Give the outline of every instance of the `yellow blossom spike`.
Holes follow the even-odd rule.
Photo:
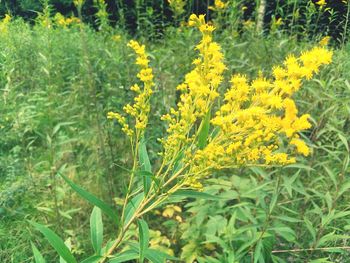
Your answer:
[[[137,76],[143,84],[142,89],[138,84],[134,84],[130,89],[139,95],[134,98],[134,103],[125,105],[123,109],[126,114],[134,118],[134,128],[142,134],[144,131],[148,123],[148,115],[150,111],[150,97],[153,93],[152,88],[154,85],[153,78],[153,70],[149,66],[149,60],[145,50],[145,45],[140,45],[137,41],[131,40],[127,45],[133,49],[137,56],[135,64],[139,65],[140,70]],[[123,130],[128,136],[132,136],[134,133],[126,123],[126,118],[121,116],[119,113],[108,113],[108,118],[117,119]]]

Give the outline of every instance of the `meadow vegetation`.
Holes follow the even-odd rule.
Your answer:
[[[16,6],[10,1],[1,2],[0,46],[0,262],[198,262],[202,263],[237,262],[349,262],[350,252],[350,167],[350,46],[348,42],[350,3],[346,1],[247,1],[187,1],[183,0],[151,1],[136,0],[133,5],[125,1],[41,1],[28,1]]]

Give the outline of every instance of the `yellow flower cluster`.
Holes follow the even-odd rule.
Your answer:
[[[261,165],[284,165],[294,163],[296,154],[308,155],[310,151],[304,141],[300,139],[298,133],[303,130],[310,128],[309,114],[298,116],[298,111],[292,96],[301,87],[303,79],[310,79],[319,69],[323,65],[329,64],[332,59],[332,52],[321,46],[316,46],[309,51],[302,53],[298,58],[292,55],[288,56],[282,65],[274,67],[272,77],[268,79],[261,74],[254,80],[250,82],[245,75],[234,75],[231,79],[231,86],[226,92],[221,106],[210,121],[212,133],[208,137],[206,146],[202,149],[197,144],[200,128],[210,112],[215,99],[219,96],[217,90],[223,79],[222,75],[225,68],[220,46],[212,40],[212,34],[214,27],[205,22],[204,16],[191,15],[188,25],[197,27],[202,34],[202,40],[196,48],[199,52],[199,57],[193,61],[195,68],[185,76],[185,81],[176,88],[182,92],[177,111],[173,109],[162,118],[169,122],[168,134],[167,138],[161,140],[164,147],[164,160],[169,163],[181,150],[185,155],[183,162],[189,167],[183,179],[183,184],[192,187],[201,187],[199,179],[208,174],[211,169],[220,169],[240,166]]]
[[[227,1],[226,3],[220,0],[215,0],[214,2],[214,6],[209,6],[209,10],[210,9],[214,11],[222,11],[226,9],[229,3]]]
[[[170,8],[174,14],[175,16],[179,16],[183,14],[185,11],[184,7],[185,9],[186,1],[184,0],[168,0],[168,1]]]
[[[319,41],[319,45],[322,46],[327,46],[328,45],[331,38],[330,36],[326,36],[324,37]]]
[[[197,26],[202,34],[202,39],[196,48],[199,52],[199,57],[193,61],[194,69],[185,76],[185,81],[176,88],[182,92],[177,110],[171,109],[170,114],[165,115],[161,118],[169,122],[169,127],[167,131],[169,137],[161,140],[164,147],[164,156],[165,160],[171,160],[175,154],[195,141],[196,134],[193,133],[196,123],[201,121],[209,111],[214,101],[220,94],[216,91],[223,79],[222,73],[226,68],[223,62],[223,55],[220,47],[212,38],[213,26],[206,24],[204,16],[191,15],[189,21],[189,26]]]
[[[81,22],[79,18],[73,16],[68,18],[64,17],[61,13],[57,12],[54,18],[56,25],[66,28],[68,26],[73,24],[77,24]]]
[[[176,108],[171,108],[169,114],[163,115],[161,119],[168,122],[167,136],[160,140],[164,149],[162,153],[163,161],[155,176],[160,177],[164,187],[171,186],[174,190],[185,187],[201,188],[200,179],[207,175],[214,169],[230,168],[244,166],[261,166],[284,165],[294,163],[297,154],[309,155],[310,151],[307,145],[300,137],[300,132],[311,127],[308,114],[299,115],[297,107],[293,99],[293,94],[299,90],[303,80],[311,79],[314,74],[318,72],[321,66],[331,63],[333,53],[325,48],[326,40],[299,56],[289,55],[285,60],[282,65],[274,67],[270,78],[266,77],[261,73],[252,81],[248,80],[246,76],[238,74],[231,76],[230,86],[225,93],[219,107],[215,107],[216,113],[211,117],[213,106],[219,96],[218,88],[223,81],[223,74],[226,69],[224,58],[220,45],[213,40],[214,27],[206,22],[204,15],[191,15],[187,25],[198,28],[201,33],[201,42],[195,47],[199,54],[193,61],[193,69],[185,77],[184,81],[176,88],[182,93]],[[118,113],[108,112],[108,118],[116,119],[122,126],[124,132],[130,137],[136,132],[136,138],[143,133],[148,121],[153,83],[153,73],[144,46],[135,41],[130,41],[128,45],[134,50],[137,55],[136,63],[141,68],[137,76],[143,84],[143,89],[136,84],[130,88],[137,93],[133,105],[127,104],[124,108],[124,112],[135,120],[134,129],[130,128],[127,118]]]
[[[320,0],[315,3],[321,7],[325,6],[327,4],[326,0]]]
[[[8,29],[8,24],[9,24],[11,20],[11,16],[7,14],[6,14],[4,18],[0,21],[0,33],[7,33]]]
[[[302,154],[306,156],[309,154],[309,149],[303,140],[299,138],[298,132],[310,128],[309,115],[305,114],[299,117],[297,108],[292,98],[293,94],[301,87],[303,79],[309,79],[319,70],[320,66],[330,64],[332,57],[332,52],[317,46],[297,58],[291,55],[285,61],[283,67],[274,67],[272,79],[267,79],[261,76],[249,83],[246,77],[241,75],[234,75],[231,80],[231,87],[225,94],[224,102],[211,121],[212,126],[220,128],[204,150],[197,150],[194,157],[194,164],[199,171],[209,167],[218,169],[240,165],[283,165],[295,162],[294,154]],[[286,138],[288,145],[283,144],[282,137]]]
[[[134,99],[133,105],[128,104],[124,106],[123,110],[127,114],[133,118],[135,122],[134,126],[138,135],[142,135],[147,125],[148,121],[148,115],[150,111],[150,97],[152,93],[152,87],[154,86],[153,77],[153,73],[152,68],[149,67],[149,60],[145,50],[145,45],[140,45],[137,41],[131,40],[128,45],[130,47],[133,49],[137,56],[136,60],[136,64],[140,66],[140,70],[137,76],[143,84],[142,88],[137,84],[133,85],[130,89],[138,94]],[[124,133],[131,137],[134,133],[133,129],[131,129],[127,122],[127,119],[119,113],[109,112],[107,117],[110,119],[116,119],[120,124]]]

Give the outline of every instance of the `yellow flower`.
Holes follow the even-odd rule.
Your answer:
[[[176,88],[182,92],[178,106],[178,110],[174,111],[169,115],[164,116],[163,119],[169,121],[169,127],[167,131],[168,137],[161,140],[164,147],[163,159],[171,160],[178,151],[182,148],[193,143],[195,139],[191,136],[190,132],[195,122],[202,120],[209,110],[219,94],[217,90],[223,79],[222,75],[226,67],[223,62],[223,56],[220,46],[212,40],[212,33],[215,28],[205,22],[204,15],[197,16],[193,14],[189,19],[189,25],[197,27],[202,34],[202,40],[196,47],[200,56],[193,61],[194,69],[185,76],[185,81]]]
[[[134,99],[133,105],[128,104],[124,106],[123,110],[129,116],[133,117],[134,121],[134,127],[136,130],[138,135],[142,135],[148,123],[148,115],[150,111],[150,97],[153,93],[152,88],[154,85],[153,79],[154,77],[152,68],[149,67],[149,60],[145,50],[145,45],[140,45],[137,41],[131,40],[127,45],[133,49],[137,56],[135,63],[140,66],[140,70],[137,76],[143,84],[143,88],[136,84],[129,88],[133,91],[138,94]],[[108,118],[112,119],[116,119],[122,127],[122,130],[130,137],[134,135],[134,133],[127,123],[126,118],[122,116],[118,113],[108,112]]]
[[[330,40],[330,36],[326,36],[324,37],[319,41],[319,45],[322,46],[327,46]]]
[[[174,205],[167,205],[162,214],[163,217],[172,218],[175,214],[176,213],[181,213],[182,211],[181,207]]]
[[[75,17],[66,18],[59,12],[55,14],[54,19],[55,22],[57,26],[60,26],[65,28],[70,25],[80,23],[80,19]]]
[[[6,14],[5,13],[5,17],[0,21],[0,33],[7,33],[8,29],[8,26],[11,20],[12,19],[10,15]]]
[[[229,4],[228,2],[226,3],[220,0],[215,0],[214,2],[214,6],[209,6],[209,10],[210,9],[214,11],[222,11],[227,8],[228,4]]]
[[[327,4],[326,0],[318,0],[320,1],[316,2],[316,4],[322,7],[326,5]]]
[[[293,138],[290,142],[290,145],[294,145],[296,148],[297,153],[300,153],[304,155],[304,156],[308,156],[310,152],[309,148],[308,147],[305,143],[305,142],[297,138]]]
[[[284,165],[295,163],[297,154],[309,155],[309,149],[297,134],[311,127],[308,114],[299,115],[297,106],[293,99],[293,94],[300,89],[305,79],[309,79],[318,72],[321,66],[329,64],[332,60],[332,53],[323,46],[318,45],[298,56],[290,55],[279,65],[274,67],[272,77],[268,78],[259,72],[257,79],[249,80],[245,75],[235,74],[231,77],[230,86],[221,99],[218,90],[224,79],[223,74],[226,69],[224,62],[224,57],[219,44],[213,41],[213,32],[216,28],[205,22],[205,15],[191,15],[188,24],[199,29],[202,38],[196,48],[198,55],[192,63],[193,67],[176,89],[181,93],[176,109],[172,108],[161,118],[168,123],[167,135],[158,140],[163,144],[161,171],[155,176],[163,176],[161,172],[169,173],[170,178],[163,178],[166,186],[185,188],[202,188],[202,179],[210,174],[214,170],[244,166],[265,166]],[[152,93],[153,79],[153,72],[149,65],[148,57],[145,52],[145,46],[135,41],[130,41],[129,45],[137,55],[136,63],[141,68],[137,75],[144,86],[134,85],[130,88],[138,95],[134,99],[134,103],[124,107],[124,112],[134,120],[134,129],[131,129],[126,118],[118,113],[109,112],[107,117],[115,119],[121,124],[123,131],[129,135],[143,133],[147,125],[150,108],[149,100]],[[167,206],[162,215],[182,222],[181,216],[177,214],[181,212],[181,208],[174,206]],[[211,111],[218,99],[219,106],[215,106],[216,112]]]
[[[313,74],[318,72],[320,67],[330,63],[332,58],[332,52],[322,47],[317,46],[308,51],[303,53],[298,57],[290,55],[286,58],[282,66],[276,66],[273,70],[273,79],[264,78],[261,72],[255,80],[249,82],[246,76],[238,75],[233,75],[231,79],[231,86],[224,95],[224,102],[210,121],[216,131],[215,136],[210,138],[205,148],[190,151],[191,172],[193,176],[185,180],[186,184],[192,187],[201,187],[199,180],[211,169],[220,169],[228,167],[236,167],[242,165],[284,165],[296,162],[294,154],[302,154],[306,156],[310,153],[305,143],[298,138],[298,133],[311,127],[308,114],[298,115],[298,110],[292,96],[302,85],[302,80],[311,78]],[[281,152],[284,147],[281,138],[285,136],[290,139],[289,144],[297,150]],[[198,21],[194,17],[192,23],[198,25]]]

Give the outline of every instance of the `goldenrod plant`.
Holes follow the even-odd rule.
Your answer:
[[[0,21],[0,33],[2,34],[6,34],[8,31],[8,26],[11,20],[11,16],[8,14],[6,14],[4,18]]]
[[[176,20],[183,14],[184,14],[185,10],[186,2],[185,0],[168,0],[168,2],[169,6],[173,13],[174,17],[175,21]]]
[[[98,11],[97,11],[96,15],[97,19],[97,23],[100,31],[104,31],[106,32],[110,29],[109,22],[109,15],[107,11],[107,5],[105,1],[106,0],[94,0],[95,7],[96,7]]]
[[[201,34],[201,39],[195,48],[199,55],[192,62],[193,68],[176,88],[181,94],[176,108],[171,108],[168,114],[162,116],[168,127],[164,136],[158,139],[162,146],[157,164],[150,161],[147,149],[146,131],[152,106],[152,98],[155,88],[154,72],[150,65],[150,59],[145,46],[132,39],[128,45],[136,55],[135,64],[140,68],[137,77],[140,82],[131,86],[130,90],[136,94],[133,103],[124,105],[123,112],[108,112],[107,118],[118,122],[130,143],[133,160],[126,194],[122,202],[121,213],[79,186],[66,176],[59,172],[64,180],[81,196],[95,206],[90,219],[91,239],[95,254],[82,262],[125,262],[131,260],[163,262],[174,257],[149,247],[149,228],[145,219],[147,214],[166,202],[174,202],[184,197],[195,197],[213,199],[219,198],[202,191],[205,184],[215,172],[253,167],[281,167],[296,163],[299,155],[309,156],[310,149],[300,135],[302,131],[311,128],[310,114],[299,114],[293,95],[301,89],[304,80],[309,80],[320,71],[322,66],[332,62],[332,52],[325,47],[326,40],[298,56],[289,55],[282,64],[274,67],[271,75],[267,76],[261,73],[253,80],[242,74],[232,74],[227,91],[221,94],[219,88],[225,84],[225,74],[228,70],[221,46],[212,38],[215,27],[207,23],[204,15],[192,15],[189,19],[189,26],[197,28]],[[31,222],[45,236],[65,262],[77,262],[70,250],[54,232],[42,225]],[[103,242],[102,212],[119,227],[114,240]],[[129,231],[136,223],[139,231],[139,243],[130,238]],[[174,211],[181,212],[180,206],[168,206],[168,211],[162,213],[166,216],[172,216]],[[38,263],[42,256],[33,244],[33,250]],[[182,221],[182,217],[176,217],[178,222]]]

